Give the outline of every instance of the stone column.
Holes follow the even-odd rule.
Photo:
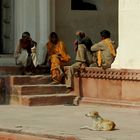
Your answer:
[[[39,23],[39,28],[38,32],[35,33],[37,34],[39,39],[38,50],[38,63],[41,64],[43,63],[45,58],[46,52],[47,51],[45,47],[44,47],[46,43],[48,40],[48,39],[50,32],[50,0],[39,0],[39,19],[38,17]]]
[[[36,4],[37,0],[15,0],[14,5],[14,15],[15,19],[14,20],[15,24],[14,28],[15,32],[15,44],[16,44],[18,40],[21,36],[22,32],[27,31],[29,31],[30,32],[33,39],[36,39],[36,33],[35,35],[36,31]]]
[[[136,69],[140,69],[140,31],[140,0],[119,0],[119,46],[117,56],[115,61],[112,66],[114,68],[121,68]]]
[[[36,41],[38,42],[38,50],[37,48],[38,56],[39,56],[38,59],[39,64],[41,64],[43,60],[44,52],[45,52],[44,47],[45,43],[48,41],[48,37],[50,32],[50,21],[51,23],[50,16],[50,0],[15,0],[14,6],[15,12],[15,24],[14,28],[15,30],[15,46],[21,36],[22,32],[27,31],[28,31],[31,33],[31,37]]]

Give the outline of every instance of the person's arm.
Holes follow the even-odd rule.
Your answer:
[[[64,42],[61,41],[60,44],[61,49],[60,50],[60,55],[59,53],[60,56],[62,61],[69,61],[70,60],[70,56],[68,55],[66,51],[66,47],[64,43]]]
[[[73,43],[74,47],[74,51],[77,52],[78,46],[78,40],[75,40]]]
[[[34,53],[36,53],[36,47],[35,46],[31,48],[31,52]]]
[[[104,50],[103,46],[101,42],[100,42],[98,43],[97,43],[91,46],[91,51],[95,52],[100,50]]]
[[[114,43],[116,42],[112,41],[113,46],[115,50],[119,47]]]
[[[37,42],[36,42],[32,40],[31,45],[31,51],[32,53],[36,53]]]

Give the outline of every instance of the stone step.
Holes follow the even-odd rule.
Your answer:
[[[39,95],[50,94],[61,93],[65,93],[66,89],[66,88],[65,84],[54,85],[44,84],[39,84],[37,85],[13,85],[12,89],[12,93],[10,94],[21,95]]]
[[[27,96],[23,95],[25,96],[17,95],[12,95],[11,98],[10,103],[13,104],[17,104],[29,106],[36,106],[51,105],[55,105],[68,104],[72,104],[74,99],[76,96],[73,94],[63,94],[59,93],[61,94],[57,94],[43,95],[29,95]]]
[[[129,101],[123,100],[115,100],[111,99],[113,100],[110,99],[106,100],[108,99],[103,99],[93,98],[83,97],[81,101],[80,100],[80,104],[99,104],[112,106],[121,107],[131,108],[140,109],[140,102],[138,101],[131,101],[127,100]]]
[[[30,76],[26,75],[15,75],[10,77],[11,81],[11,84],[14,85],[30,85],[45,84],[49,84],[51,81],[51,76],[49,75],[34,75]]]
[[[8,65],[8,66],[0,64],[0,75],[22,75],[23,71],[23,67],[22,67],[18,65]],[[50,73],[49,69],[51,69],[47,66],[45,65],[41,65],[37,67],[36,68],[33,74],[35,75],[36,74],[40,75],[41,74],[49,74]]]
[[[0,66],[0,75],[16,75],[21,74],[21,67],[19,66]]]

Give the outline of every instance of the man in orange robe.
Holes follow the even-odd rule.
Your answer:
[[[52,80],[53,80],[51,84],[58,84],[62,82],[62,79],[64,75],[63,72],[63,66],[67,64],[69,62],[70,58],[71,57],[67,54],[66,49],[66,47],[63,41],[60,41],[57,34],[55,32],[51,32],[49,39],[49,40],[46,45],[47,49],[47,61],[49,62],[51,69],[51,74]]]

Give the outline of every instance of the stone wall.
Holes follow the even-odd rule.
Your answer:
[[[82,30],[86,32],[91,38],[93,42],[94,43],[99,41],[100,40],[100,36],[99,32],[104,29],[107,29],[111,31],[112,37],[113,40],[118,41],[118,0],[90,0],[90,2],[92,2],[97,5],[97,10],[71,10],[71,0],[61,0],[61,2],[57,0],[55,2],[55,27],[56,31],[61,39],[65,41],[68,50],[74,62],[75,56],[73,52],[73,42],[75,38],[75,32],[78,30]]]
[[[100,101],[101,104],[103,100],[106,104],[110,104],[110,101],[112,104],[116,104],[120,105],[126,103],[133,106],[134,105],[140,104],[140,72],[139,70],[119,69],[111,69],[103,70],[99,68],[87,68],[85,71],[81,72],[79,72],[79,74],[75,79],[74,84],[76,84],[74,87],[75,91],[74,92],[82,97],[82,101],[91,102],[95,102]]]

